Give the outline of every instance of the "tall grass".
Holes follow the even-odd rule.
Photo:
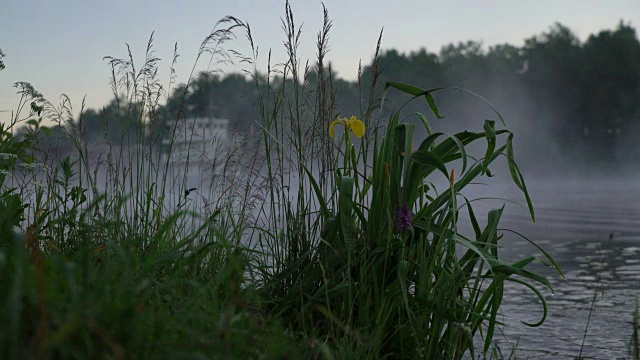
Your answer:
[[[638,333],[640,327],[638,303],[636,298],[635,309],[633,315],[632,327],[633,326],[632,334],[629,345],[630,354],[634,360],[640,359],[640,345]]]
[[[301,67],[296,51],[300,32],[287,3],[283,28],[287,36],[285,43],[289,57],[280,73],[292,82],[283,81],[272,87],[268,73],[267,93],[262,96],[263,130],[270,191],[267,204],[269,220],[262,227],[261,248],[266,249],[266,256],[261,259],[263,274],[253,286],[270,304],[276,314],[299,331],[311,332],[336,347],[337,354],[343,358],[395,356],[399,357],[460,358],[467,352],[474,356],[474,340],[478,334],[485,340],[481,351],[486,354],[491,347],[505,283],[511,281],[530,288],[541,301],[545,315],[534,326],[540,325],[546,317],[546,303],[537,286],[552,287],[547,279],[526,269],[533,256],[510,265],[500,260],[497,228],[503,209],[491,210],[484,228],[480,225],[470,201],[461,194],[477,177],[490,173],[490,165],[499,158],[505,158],[514,182],[523,192],[533,219],[534,214],[524,180],[514,159],[512,136],[500,114],[495,112],[502,128],[497,129],[494,121],[486,120],[483,133],[465,131],[452,135],[431,132],[432,126],[423,114],[417,114],[429,136],[414,149],[415,125],[402,122],[400,109],[386,120],[376,117],[377,70],[370,81],[368,106],[358,115],[367,130],[359,143],[354,143],[348,125],[338,143],[328,136],[329,125],[339,111],[333,106],[331,81],[320,81],[314,91],[316,108],[309,109],[300,101],[308,96],[302,80],[310,69]],[[425,98],[427,107],[437,119],[441,117],[432,94],[443,89],[424,90],[413,86],[391,82],[384,85],[384,91],[398,90],[409,95],[410,99]],[[323,62],[330,23],[325,9],[325,22],[318,36],[318,79],[327,79]],[[457,231],[460,210],[468,212],[474,232],[467,237]],[[470,143],[486,140],[484,157],[466,153]],[[433,183],[439,175],[450,185],[439,190]],[[454,177],[454,161],[461,167],[458,177]],[[561,272],[554,260],[541,249],[546,258]],[[463,254],[456,250],[458,244],[468,249]],[[498,145],[498,137],[506,137],[504,144]],[[296,187],[285,187],[294,178]]]
[[[240,168],[235,152],[220,152],[227,157],[221,167],[206,163],[199,166],[174,167],[171,163],[171,148],[179,135],[174,130],[188,120],[183,112],[171,120],[158,112],[159,99],[172,89],[160,86],[151,36],[143,66],[137,66],[129,50],[125,59],[108,58],[112,73],[111,81],[123,124],[104,113],[105,142],[98,147],[88,143],[84,134],[83,111],[78,116],[64,95],[60,105],[53,105],[27,83],[16,84],[23,96],[10,126],[28,121],[29,131],[23,138],[15,138],[9,129],[3,129],[0,152],[7,154],[2,166],[2,240],[0,248],[0,281],[2,289],[0,322],[7,325],[0,332],[0,352],[3,358],[47,358],[52,357],[99,358],[190,358],[201,356],[244,358],[261,356],[274,357],[292,353],[298,346],[277,319],[268,319],[254,309],[258,296],[243,290],[245,273],[249,266],[245,248],[239,244],[246,229],[245,218],[251,217],[248,180],[237,175]],[[234,18],[224,18],[203,42],[197,59],[209,53],[219,57],[217,47],[229,40]],[[148,133],[144,128],[129,126],[140,121],[171,124],[167,157],[162,157],[161,134]],[[51,129],[41,126],[44,118],[65,129],[62,138],[46,141]],[[120,140],[113,144],[106,135],[113,130],[120,132]],[[199,187],[194,190],[187,181],[191,178],[199,179]],[[243,163],[243,177],[252,170]],[[255,346],[247,349],[245,342],[256,342]]]
[[[32,119],[30,136],[21,141],[4,131],[0,148],[7,156],[2,176],[2,242],[0,248],[0,283],[7,291],[1,298],[0,321],[9,325],[0,332],[0,352],[10,358],[49,357],[177,358],[181,357],[254,358],[457,358],[495,354],[492,343],[507,281],[528,287],[541,302],[544,316],[530,327],[544,323],[547,309],[540,287],[552,289],[548,279],[527,269],[534,256],[509,264],[501,259],[498,226],[505,207],[490,211],[483,222],[463,191],[480,177],[490,178],[495,161],[506,161],[514,184],[521,189],[533,220],[535,216],[524,179],[512,153],[514,135],[496,110],[496,121],[486,119],[483,132],[463,131],[452,135],[432,131],[442,117],[433,95],[447,89],[428,89],[392,82],[380,85],[377,58],[382,36],[378,40],[371,78],[359,78],[362,102],[360,114],[341,114],[327,56],[331,23],[326,7],[323,13],[324,24],[318,34],[316,66],[301,63],[298,53],[301,32],[288,1],[282,22],[288,59],[276,67],[269,56],[266,75],[257,69],[258,52],[249,26],[235,17],[225,17],[202,43],[195,61],[207,54],[226,62],[237,56],[256,84],[262,117],[255,125],[262,131],[251,154],[236,162],[232,153],[223,167],[209,164],[194,190],[189,183],[191,167],[178,168],[171,165],[171,150],[176,140],[178,122],[187,122],[186,102],[191,80],[184,86],[183,106],[176,119],[165,118],[158,105],[173,84],[173,59],[169,86],[165,89],[158,80],[158,58],[154,55],[151,36],[142,66],[137,67],[130,50],[124,59],[109,57],[114,95],[127,119],[144,120],[152,130],[173,123],[168,135],[112,122],[106,115],[104,127],[121,126],[120,144],[106,143],[106,155],[95,158],[83,135],[82,115],[76,118],[67,98],[57,108],[26,84],[21,84],[25,103],[34,102],[26,119]],[[42,117],[64,126],[74,151],[66,157],[44,156],[39,144]],[[402,107],[390,113],[383,109],[387,92],[405,93],[408,101],[424,101],[426,113],[411,115],[429,136],[416,143],[416,125],[402,116]],[[251,57],[221,50],[241,30],[252,48]],[[468,235],[459,231],[462,212],[466,213],[473,231]],[[470,154],[470,144],[485,142],[484,152]],[[31,170],[40,163],[40,173],[17,172],[18,163]],[[162,139],[169,139],[166,158],[159,151]],[[538,247],[547,260],[562,274],[552,257]]]

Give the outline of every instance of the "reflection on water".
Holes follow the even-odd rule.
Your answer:
[[[516,358],[545,359],[573,359],[578,356],[587,328],[582,357],[598,359],[625,359],[629,357],[628,346],[633,331],[632,322],[636,298],[640,298],[640,185],[632,180],[619,181],[610,179],[590,182],[556,181],[532,181],[530,187],[538,221],[534,225],[522,209],[511,207],[505,214],[500,227],[514,229],[525,234],[551,253],[565,271],[566,279],[562,279],[550,269],[540,265],[535,269],[549,276],[555,291],[545,293],[549,308],[547,321],[539,328],[530,328],[519,321],[537,322],[542,314],[540,303],[527,288],[513,284],[506,287],[503,307],[504,335],[494,337],[506,356],[517,341]],[[505,232],[503,254],[508,259],[520,259],[535,252],[534,248],[524,241]],[[591,317],[587,327],[590,311]]]

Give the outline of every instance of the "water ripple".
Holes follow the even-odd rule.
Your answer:
[[[496,344],[508,355],[511,346],[517,342],[516,357],[528,359],[573,359],[578,356],[584,337],[583,357],[597,359],[628,359],[628,344],[633,331],[632,324],[635,301],[640,295],[640,190],[631,183],[627,188],[620,184],[606,188],[585,186],[569,190],[561,186],[554,191],[544,191],[536,208],[538,224],[533,224],[525,211],[506,212],[500,227],[516,229],[548,250],[563,268],[566,278],[562,279],[547,267],[541,265],[534,269],[549,276],[556,294],[544,293],[550,310],[547,321],[539,328],[530,328],[521,322],[537,322],[541,315],[541,303],[526,288],[512,284],[506,285],[503,307],[504,334],[496,337]],[[525,241],[505,232],[502,251],[505,258],[514,260],[531,254],[535,249]]]

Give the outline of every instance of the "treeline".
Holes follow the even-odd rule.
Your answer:
[[[480,43],[472,41],[444,47],[438,55],[422,50],[408,54],[401,54],[393,50],[385,52],[380,60],[380,67],[385,71],[384,78],[434,87],[462,87],[478,93],[491,101],[520,133],[538,152],[542,146],[554,146],[556,152],[568,159],[609,160],[638,160],[640,147],[635,134],[640,128],[640,44],[634,28],[621,22],[615,30],[606,30],[590,36],[583,43],[566,27],[556,23],[549,31],[526,40],[524,46],[500,45],[484,50]],[[482,126],[481,114],[495,118],[480,101],[469,96],[447,95],[444,100],[445,114],[456,119],[477,119],[478,127]]]
[[[571,160],[640,160],[640,147],[634,134],[640,129],[640,45],[635,28],[621,21],[615,30],[605,30],[590,36],[584,43],[568,28],[560,24],[553,25],[548,31],[525,40],[524,46],[500,45],[484,48],[480,42],[472,41],[444,46],[438,54],[422,49],[408,53],[401,53],[394,49],[384,51],[379,55],[380,87],[387,81],[403,82],[426,88],[457,87],[468,89],[490,100],[507,120],[509,127],[515,129],[525,145],[532,146],[538,152],[544,149]],[[266,92],[265,85],[241,74],[219,75],[201,72],[189,85],[179,85],[173,89],[166,103],[154,109],[150,119],[124,116],[132,111],[122,111],[122,104],[114,100],[100,111],[88,110],[82,115],[83,135],[90,139],[107,138],[114,142],[121,140],[123,133],[152,124],[152,133],[160,132],[171,119],[207,116],[229,118],[237,131],[245,131],[261,119],[258,95]],[[436,92],[435,97],[446,118],[433,123],[441,130],[450,131],[464,127],[480,130],[485,119],[496,119],[496,115],[479,99],[465,92]],[[361,84],[333,77],[336,112],[344,115],[361,114],[361,87],[365,93],[373,70],[369,64],[362,69]],[[312,70],[305,80],[305,87],[311,93],[316,89],[316,77]],[[390,93],[386,104],[400,105],[407,99]],[[406,108],[407,115],[414,111],[424,111],[424,105],[415,102]]]

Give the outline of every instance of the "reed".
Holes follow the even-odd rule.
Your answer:
[[[225,17],[203,42],[195,61],[206,55],[224,61],[238,59],[249,67],[244,72],[255,81],[262,117],[254,125],[261,131],[253,146],[245,145],[249,155],[234,163],[232,152],[222,168],[214,164],[198,169],[199,185],[193,189],[188,180],[193,167],[173,168],[170,160],[177,135],[175,123],[186,122],[186,100],[197,66],[182,90],[182,104],[176,118],[168,118],[159,101],[172,91],[173,78],[165,89],[159,82],[152,34],[142,66],[137,67],[130,50],[125,58],[108,57],[113,93],[127,122],[115,124],[104,114],[104,131],[121,131],[119,143],[106,143],[106,155],[96,157],[83,134],[83,111],[76,117],[67,97],[56,107],[26,83],[19,84],[26,104],[33,104],[23,120],[17,111],[12,125],[27,120],[31,131],[21,140],[3,128],[0,149],[6,156],[1,164],[2,242],[0,246],[0,286],[8,291],[0,295],[0,321],[7,325],[0,333],[0,353],[9,358],[37,357],[188,358],[451,358],[499,356],[491,340],[501,324],[498,318],[505,284],[512,282],[528,288],[541,302],[544,316],[530,327],[544,323],[547,307],[541,288],[552,289],[548,279],[527,269],[534,256],[509,264],[500,257],[502,233],[497,229],[505,207],[489,211],[484,220],[474,212],[473,200],[464,195],[468,186],[480,178],[490,179],[495,162],[506,161],[514,185],[521,189],[532,219],[536,220],[524,179],[512,153],[514,136],[497,110],[495,120],[485,120],[483,132],[462,131],[451,135],[433,131],[442,117],[434,96],[442,91],[467,91],[460,89],[423,88],[394,82],[379,84],[377,58],[383,33],[378,38],[371,76],[365,79],[358,68],[362,107],[359,114],[341,114],[327,54],[331,22],[326,7],[318,36],[316,66],[301,62],[298,55],[301,30],[297,25],[288,1],[282,23],[288,59],[276,66],[270,57],[265,75],[257,67],[258,53],[249,25],[233,17]],[[63,126],[65,139],[74,149],[64,157],[42,146],[43,118]],[[389,93],[404,94],[407,102],[424,101],[425,112],[403,117],[402,108],[387,110]],[[221,50],[242,31],[252,50],[251,56]],[[459,231],[461,218],[468,218],[473,231],[469,235]],[[551,256],[532,242],[551,265],[563,274]],[[428,137],[416,141],[417,126],[423,127]],[[476,155],[470,146],[484,142],[484,150]],[[161,140],[167,140],[166,157],[161,157]],[[168,132],[154,132],[174,123]]]

